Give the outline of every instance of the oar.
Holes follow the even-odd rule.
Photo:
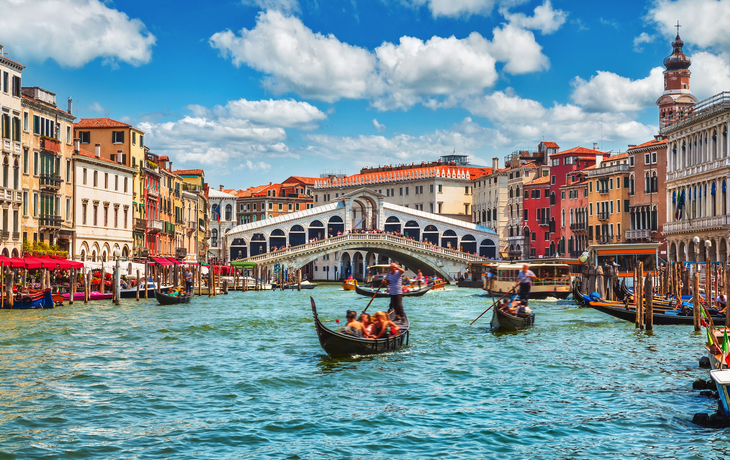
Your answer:
[[[504,294],[501,298],[496,301],[488,308],[474,320],[469,324],[470,326],[475,322],[501,300],[503,299],[512,292],[514,291],[517,286],[514,286],[514,287]]]
[[[381,280],[381,283],[375,293],[366,307],[362,312],[361,314],[366,312],[369,307],[373,301],[376,297],[379,291],[382,288],[383,284]]]

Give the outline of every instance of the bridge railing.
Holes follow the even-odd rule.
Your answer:
[[[382,233],[350,233],[331,237],[283,249],[275,250],[246,258],[245,260],[249,262],[255,262],[287,255],[296,254],[306,251],[349,241],[389,241],[398,244],[427,251],[431,253],[440,254],[465,260],[475,262],[482,261],[487,259],[480,256],[464,253],[456,249],[446,248],[413,240],[403,237]]]

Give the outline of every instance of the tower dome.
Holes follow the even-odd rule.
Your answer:
[[[673,70],[688,69],[691,64],[690,58],[683,53],[683,46],[684,44],[678,33],[675,40],[672,44],[673,48],[672,54],[664,59],[663,63],[667,70]]]

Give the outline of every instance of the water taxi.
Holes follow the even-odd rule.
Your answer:
[[[358,284],[356,279],[355,279],[350,276],[350,277],[343,281],[343,282],[342,286],[343,290],[355,290],[355,288]]]
[[[535,299],[544,299],[550,297],[561,299],[565,299],[571,292],[571,267],[565,264],[549,263],[528,263],[529,269],[536,275],[537,279],[533,280],[530,294],[530,298]],[[522,268],[522,264],[514,264],[500,263],[496,265],[496,275],[491,278],[491,285],[486,285],[486,290],[491,294],[501,296],[514,288],[517,280],[518,273]]]

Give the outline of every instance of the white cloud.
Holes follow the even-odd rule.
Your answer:
[[[243,5],[253,6],[261,9],[270,10],[278,10],[284,12],[299,12],[300,10],[299,4],[297,0],[242,0]]]
[[[387,130],[386,126],[378,122],[377,119],[373,119],[372,121],[373,127],[379,132],[383,132]]]
[[[645,43],[651,43],[655,41],[656,37],[653,35],[647,34],[646,32],[642,32],[639,36],[635,37],[633,41],[634,51],[639,52],[643,52],[643,48],[641,45]]]
[[[426,6],[429,10],[434,18],[443,17],[457,17],[477,15],[489,16],[496,2],[495,0],[405,0],[405,3],[415,7],[419,7]]]
[[[94,102],[90,104],[85,108],[90,111],[98,114],[102,114],[109,113],[110,111],[103,107],[98,101],[94,101]]]
[[[577,105],[555,103],[552,107],[546,108],[536,101],[513,96],[498,91],[494,93],[464,103],[465,107],[473,114],[487,118],[498,128],[500,133],[515,145],[536,143],[542,139],[553,140],[561,144],[572,146],[578,145],[589,146],[593,142],[600,142],[601,132],[604,141],[615,143],[618,146],[644,139],[650,139],[656,131],[656,127],[644,125],[622,113],[600,112],[587,112]]]
[[[529,17],[522,13],[510,13],[505,10],[501,12],[506,19],[511,23],[516,26],[528,29],[538,30],[543,34],[550,34],[559,30],[566,20],[568,14],[560,10],[553,10],[550,0],[545,0],[543,4],[535,8],[533,16]]]
[[[284,100],[271,100],[250,101],[242,99],[235,101],[229,101],[225,107],[228,115],[235,118],[246,119],[253,123],[305,130],[312,130],[320,127],[318,122],[328,117],[316,107],[306,102],[296,101],[292,99]],[[220,115],[226,114],[218,109]]]
[[[492,43],[475,31],[464,39],[433,37],[427,41],[407,36],[401,37],[397,44],[386,42],[372,51],[340,42],[336,37],[312,32],[297,18],[286,16],[276,10],[259,13],[256,26],[252,30],[242,29],[239,36],[230,31],[216,33],[210,39],[210,45],[218,50],[236,66],[247,65],[267,75],[264,79],[264,86],[278,93],[295,92],[305,97],[331,102],[344,98],[369,99],[374,107],[383,110],[402,108],[406,109],[417,103],[423,103],[430,107],[453,106],[456,98],[476,94],[493,85],[497,81],[496,61],[505,62],[504,71],[513,74],[540,71],[549,67],[549,62],[531,31],[509,24],[495,28]]]
[[[674,38],[677,32],[675,26],[678,18],[681,22],[680,35],[686,38],[686,43],[702,48],[715,48],[730,53],[730,30],[727,26],[730,21],[730,0],[655,0],[648,14],[648,18],[655,23],[658,30],[668,39]]]
[[[251,171],[268,171],[271,169],[271,165],[262,161],[256,162],[252,162],[251,160],[247,160],[240,164],[236,169],[247,169]]]
[[[638,111],[653,105],[663,90],[663,67],[654,67],[648,77],[638,80],[631,80],[608,71],[599,71],[587,81],[576,76],[571,82],[573,89],[571,99],[589,111],[604,112],[615,112]]]
[[[701,100],[710,97],[720,92],[730,90],[730,54],[724,53],[719,56],[708,52],[698,52],[691,55],[692,65],[690,69],[692,72],[690,84],[691,93]]]
[[[18,60],[27,59],[42,61],[53,59],[62,66],[79,67],[97,58],[103,58],[105,63],[115,63],[119,61],[138,66],[149,62],[156,39],[139,19],[132,19],[126,14],[110,7],[98,0],[0,0],[0,42],[7,46],[5,50]]]

